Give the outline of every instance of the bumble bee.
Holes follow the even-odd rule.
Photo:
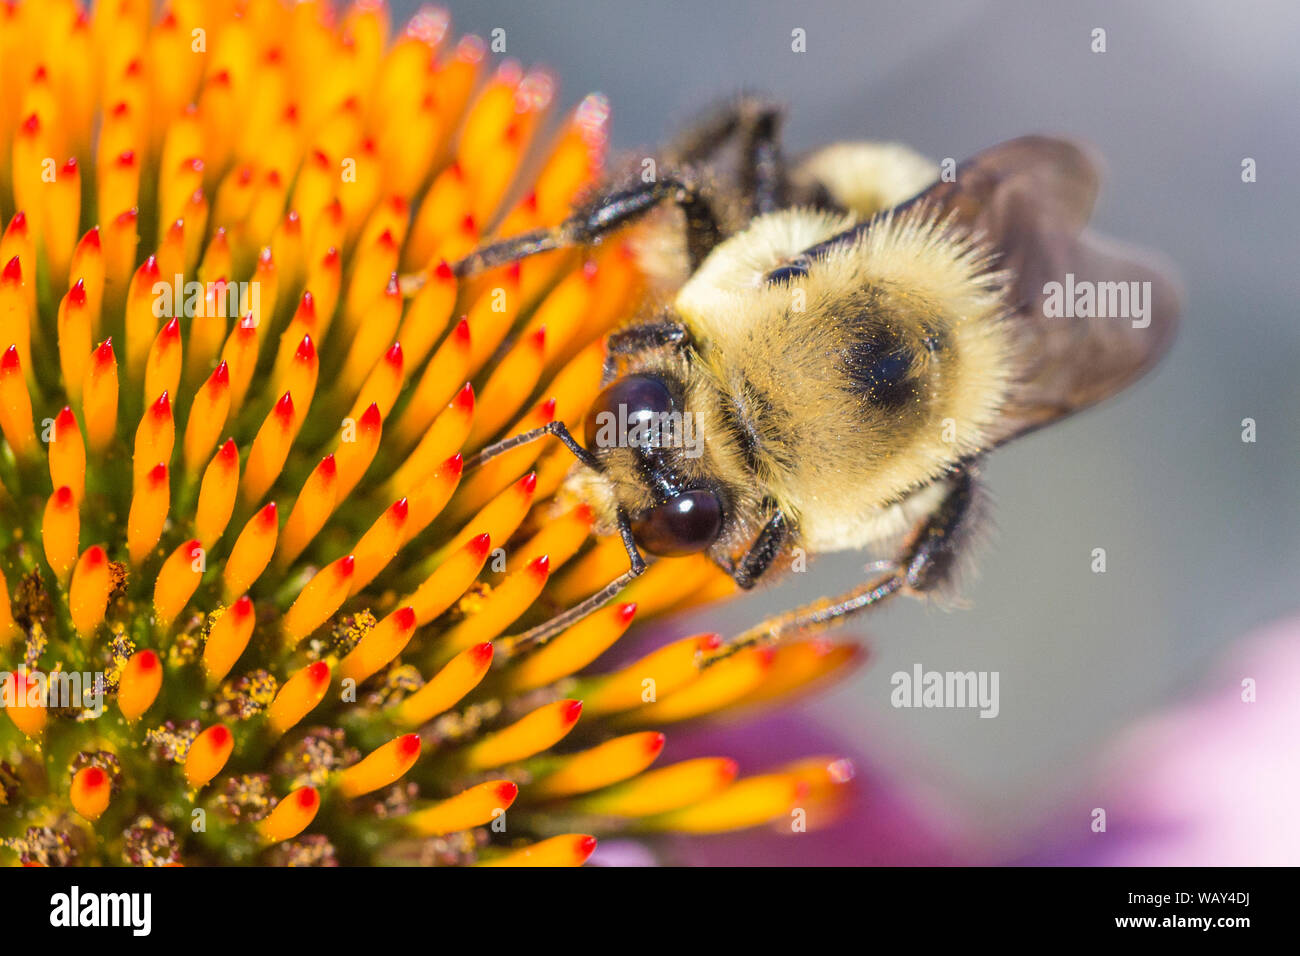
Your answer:
[[[560,225],[496,242],[474,251],[454,267],[465,276],[543,251],[596,243],[638,221],[642,264],[659,292],[649,312],[609,336],[604,388],[587,416],[582,444],[559,422],[484,449],[477,462],[547,434],[558,436],[579,460],[569,486],[594,506],[604,532],[621,534],[630,569],[587,600],[518,637],[524,643],[544,640],[610,600],[647,567],[645,557],[705,553],[745,590],[774,576],[792,554],[857,550],[896,541],[894,554],[859,588],[781,614],[742,634],[721,652],[828,626],[898,593],[928,595],[944,589],[968,544],[978,501],[976,467],[989,450],[1118,392],[1149,369],[1170,346],[1179,299],[1167,270],[1084,231],[1097,190],[1097,165],[1081,147],[1060,139],[1030,136],[992,147],[942,174],[940,168],[903,146],[871,142],[834,144],[786,165],[779,144],[780,109],[762,100],[744,97],[693,126],[662,153],[653,177],[613,178]],[[1096,292],[1090,306],[1076,310],[1051,307],[1062,285]],[[1123,291],[1126,309],[1108,309]]]

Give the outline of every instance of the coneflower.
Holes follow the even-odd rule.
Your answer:
[[[705,833],[772,824],[788,831],[827,822],[848,773],[835,756],[746,772],[724,756],[674,761],[661,727],[782,698],[853,663],[856,650],[815,640],[741,652],[706,670],[699,663],[717,636],[680,638],[620,668],[598,660],[639,619],[728,594],[731,582],[701,557],[661,560],[617,602],[536,649],[516,651],[510,636],[596,590],[624,568],[620,542],[592,539],[592,512],[554,499],[573,461],[563,448],[535,442],[465,472],[461,460],[490,441],[561,419],[576,429],[599,387],[605,333],[633,313],[642,283],[625,242],[608,243],[589,257],[553,252],[464,284],[447,268],[482,239],[556,223],[602,167],[608,104],[593,94],[546,135],[555,86],[548,74],[490,62],[477,37],[451,42],[444,12],[421,10],[392,44],[383,5],[361,1],[337,17],[325,3],[174,1],[155,22],[149,0],[108,0],[87,14],[74,0],[3,1],[0,13],[0,455],[0,860],[33,864],[582,864],[602,834]]]

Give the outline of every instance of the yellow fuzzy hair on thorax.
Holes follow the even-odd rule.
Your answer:
[[[1006,325],[1002,277],[990,272],[985,252],[967,237],[949,230],[922,207],[896,217],[881,216],[855,240],[815,261],[806,276],[792,283],[765,283],[766,273],[807,248],[850,227],[851,218],[809,210],[787,210],[763,217],[716,249],[676,297],[675,308],[694,336],[699,358],[694,395],[706,388],[719,390],[718,402],[703,401],[708,419],[740,407],[749,415],[758,483],[796,523],[802,542],[813,551],[860,548],[879,539],[884,513],[962,459],[982,450],[1012,381],[1016,354]],[[903,406],[880,407],[853,385],[846,369],[867,340],[898,342],[913,357],[910,372],[918,387]],[[736,465],[737,455],[725,447],[733,438],[723,422],[704,422],[706,440],[728,484],[754,484]]]

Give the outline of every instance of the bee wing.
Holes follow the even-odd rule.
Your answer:
[[[1011,317],[1024,341],[1023,366],[992,438],[999,444],[1112,396],[1153,368],[1173,341],[1180,308],[1180,295],[1170,267],[1151,254],[1087,232],[1074,237],[1042,240],[1036,264],[1047,268],[1022,271],[1017,286],[1022,304]],[[1064,284],[1072,273],[1075,286],[1084,281],[1094,283],[1094,290],[1109,282],[1136,283],[1146,305],[1142,317],[1047,317],[1044,286],[1052,282]]]
[[[1023,365],[992,441],[997,445],[1111,396],[1142,375],[1158,361],[1174,338],[1180,302],[1172,268],[1151,255],[1084,232],[1098,187],[1098,164],[1080,147],[1067,141],[1043,137],[1025,137],[995,146],[959,167],[954,182],[939,182],[904,205],[923,202],[984,238],[1000,254],[996,266],[1012,272],[1009,294],[1013,309],[1009,320],[1017,325],[1016,339],[1024,344]],[[1081,283],[1140,283],[1127,288],[1144,290],[1145,315],[1140,319],[1121,317],[1054,317],[1048,315],[1049,283],[1059,283],[1058,303],[1068,290],[1069,275],[1075,288]]]

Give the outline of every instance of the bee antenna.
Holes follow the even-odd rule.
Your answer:
[[[608,604],[629,584],[646,571],[648,567],[635,542],[627,514],[620,507],[617,517],[620,535],[630,562],[630,568],[593,595],[578,604],[521,634],[504,638],[499,644],[507,655],[512,656],[520,651],[538,647],[579,621]]]
[[[490,460],[513,449],[551,435],[558,437],[565,446],[581,463],[597,472],[603,471],[603,465],[594,455],[574,439],[562,421],[552,421],[543,426],[520,434],[485,447],[465,462],[464,470],[468,471],[478,467]]]

